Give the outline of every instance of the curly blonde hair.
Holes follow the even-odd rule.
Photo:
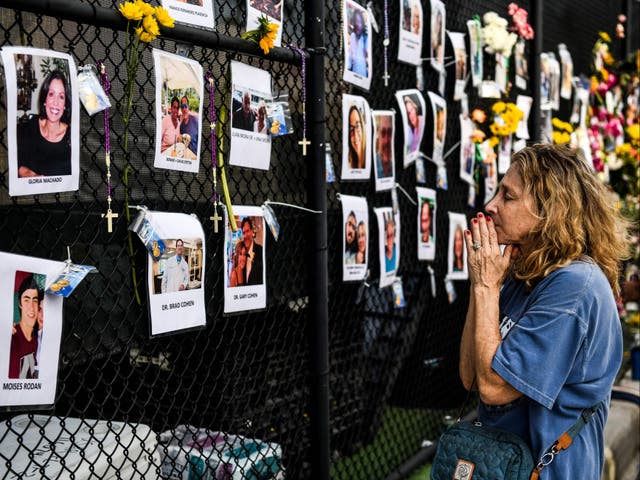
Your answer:
[[[630,224],[615,208],[614,199],[584,158],[581,151],[562,145],[538,144],[522,149],[513,155],[512,162],[522,178],[525,192],[531,194],[536,204],[538,223],[531,233],[531,244],[536,246],[518,258],[513,271],[514,277],[525,282],[529,289],[552,272],[580,258],[589,257],[600,267],[606,276],[615,295],[620,293],[619,277],[622,260],[630,257]]]

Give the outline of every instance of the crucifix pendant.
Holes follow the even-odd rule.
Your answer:
[[[388,86],[388,79],[389,81],[390,77],[387,71],[386,70],[385,73],[383,76],[385,86]]]
[[[218,222],[224,219],[220,216],[218,214],[217,208],[215,208],[214,213],[214,215],[210,217],[210,221],[211,219],[214,223],[214,233],[218,233]]]
[[[307,146],[311,144],[312,143],[305,138],[304,136],[302,140],[297,143],[302,146],[303,156],[306,156],[307,154]]]
[[[108,226],[108,233],[112,233],[113,229],[112,222],[113,219],[118,217],[118,213],[113,213],[111,209],[109,207],[106,214],[101,214],[102,219],[103,218],[107,218]]]

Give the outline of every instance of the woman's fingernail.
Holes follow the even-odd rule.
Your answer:
[[[465,230],[465,234],[468,236],[472,234],[471,233],[470,230]]]
[[[478,218],[482,218],[483,216],[484,215],[480,212],[477,214]]]
[[[477,218],[473,218],[472,221],[472,223],[476,224],[478,223],[478,219]]]
[[[490,216],[487,216],[486,219],[487,222],[491,222],[491,220],[492,220]]]

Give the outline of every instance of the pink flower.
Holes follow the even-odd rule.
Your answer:
[[[605,133],[614,137],[614,138],[619,136],[622,135],[622,126],[620,123],[619,119],[614,117],[614,118],[610,119],[605,128]]]
[[[518,9],[519,8],[517,4],[512,2],[508,6],[508,14],[510,15],[514,15],[514,14]]]
[[[617,83],[618,79],[616,75],[615,74],[610,72],[608,75],[608,77],[606,83],[608,87],[612,87],[613,86]]]
[[[619,16],[618,14],[618,22],[622,23],[626,22],[627,18],[624,14],[620,14]]]

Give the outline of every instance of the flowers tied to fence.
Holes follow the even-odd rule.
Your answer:
[[[268,17],[262,15],[258,20],[259,23],[258,28],[248,31],[242,35],[243,39],[249,40],[259,45],[263,49],[264,54],[268,54],[269,52],[274,46],[275,41],[277,37],[277,33],[279,25],[274,23],[270,23]]]
[[[160,35],[160,26],[167,28],[174,28],[174,20],[163,6],[153,6],[143,0],[124,1],[118,6],[118,10],[127,21],[127,45],[125,49],[125,57],[127,76],[124,94],[124,106],[121,112],[124,126],[123,145],[123,171],[122,182],[124,186],[124,197],[126,220],[130,223],[128,176],[132,170],[129,165],[128,150],[129,126],[134,99],[134,87],[137,73],[145,47]],[[135,269],[132,233],[128,229],[128,241],[133,288],[137,303],[142,304],[138,290]]]
[[[490,11],[483,15],[483,19],[484,25],[481,30],[481,34],[484,47],[487,52],[491,54],[499,53],[506,57],[510,56],[513,48],[518,38],[517,34],[508,32],[508,21],[494,12]]]

